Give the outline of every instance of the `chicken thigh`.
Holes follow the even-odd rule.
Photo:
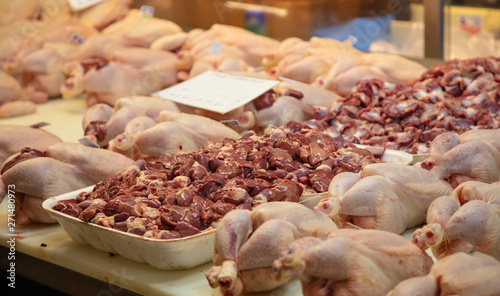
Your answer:
[[[409,278],[426,275],[431,268],[433,261],[426,253],[413,245],[407,239],[395,234],[378,230],[363,230],[341,229],[331,233],[326,240],[313,237],[307,237],[296,240],[288,247],[283,248],[278,259],[273,263],[274,271],[278,277],[297,276],[301,281],[303,294],[307,296],[360,295],[385,295],[400,282]]]
[[[337,219],[341,225],[346,226],[346,222],[350,222],[359,227],[384,230],[400,234],[408,228],[414,227],[424,223],[429,205],[438,197],[450,194],[452,190],[451,186],[439,178],[433,173],[421,168],[391,163],[378,163],[366,165],[359,174],[359,180],[351,173],[340,173],[332,179],[329,189],[329,197],[321,201],[316,208],[331,217]]]
[[[407,279],[399,283],[387,296],[417,296],[421,295],[430,296],[449,295],[472,296],[480,295],[483,296],[490,296],[499,295],[500,291],[500,283],[497,278],[500,278],[500,262],[489,256],[479,252],[469,255],[460,252],[449,256],[440,260],[433,265],[428,275]]]
[[[212,288],[220,287],[220,291],[225,295],[240,295],[246,293],[269,291],[286,283],[290,278],[274,276],[272,267],[274,260],[278,259],[278,255],[281,250],[289,245],[296,239],[307,236],[311,236],[324,238],[333,231],[337,230],[337,226],[332,221],[322,214],[301,204],[285,201],[264,203],[256,207],[252,211],[244,210],[234,210],[226,214],[217,227],[214,249],[214,266],[205,275]]]

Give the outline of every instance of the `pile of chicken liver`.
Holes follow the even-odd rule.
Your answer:
[[[318,108],[314,117],[316,121],[309,123],[334,135],[342,135],[350,142],[373,146],[383,146],[389,149],[402,150],[411,153],[427,153],[431,141],[438,135],[445,131],[454,131],[460,133],[473,129],[495,129],[500,127],[500,57],[485,57],[466,60],[454,60],[444,64],[435,65],[418,80],[406,85],[395,85],[376,79],[360,81],[350,94],[341,100],[329,110]]]
[[[381,162],[380,158],[384,152],[384,148],[368,151],[343,142],[342,138],[334,138],[324,133],[297,122],[289,122],[285,127],[269,126],[261,137],[250,131],[237,140],[227,139],[220,141],[210,140],[205,143],[202,149],[193,152],[163,155],[158,161],[152,162],[139,161],[117,177],[107,179],[98,183],[91,192],[81,192],[75,199],[60,201],[54,209],[89,222],[150,238],[167,239],[186,237],[210,228],[228,212],[235,209],[250,209],[262,203],[270,201],[288,201],[297,202],[302,194],[326,192],[331,180],[336,174],[347,171],[352,172],[359,172],[364,165],[377,162]]]

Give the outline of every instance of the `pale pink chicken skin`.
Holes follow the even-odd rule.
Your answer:
[[[440,178],[447,179],[454,188],[461,183],[470,180],[474,180],[489,183],[495,182],[500,180],[500,130],[496,130],[471,130],[459,136],[454,133],[444,133],[435,138],[431,144],[430,157],[422,162],[420,166],[427,169],[437,174]]]
[[[78,144],[65,142],[52,145],[45,150],[46,157],[36,157],[20,162],[9,168],[3,167],[2,180],[3,184],[11,184],[15,185],[17,197],[21,203],[16,203],[16,223],[21,225],[40,222],[45,223],[55,223],[56,221],[48,217],[46,212],[40,205],[45,199],[92,185],[106,178],[115,176],[131,165],[134,161],[122,155],[102,149],[91,148]],[[6,162],[18,155],[14,155]]]
[[[103,64],[99,66],[93,67],[84,73],[75,73],[72,77],[68,79],[63,87],[62,92],[64,97],[72,97],[84,91],[87,93],[87,105],[90,106],[97,103],[105,103],[113,106],[119,98],[134,95],[148,95],[178,82],[177,77],[177,71],[176,67],[178,60],[176,55],[166,51],[152,50],[145,48],[135,48],[129,47],[113,46],[114,50],[111,52],[106,52],[107,58],[101,59]]]
[[[157,39],[153,42],[151,43],[150,48],[154,50],[162,50],[169,51],[173,52],[179,50],[186,41],[188,37],[188,33],[182,32],[178,33],[163,36]]]
[[[30,54],[42,48],[44,44],[58,42],[68,42],[73,35],[73,34],[77,34],[85,40],[91,35],[95,34],[97,32],[92,28],[88,27],[80,23],[72,21],[57,21],[39,29],[34,37],[30,39],[26,39],[23,43],[19,45],[19,49],[15,52],[15,56],[9,58],[7,62],[3,66],[4,70],[15,75],[21,73],[22,69],[21,67],[23,59]]]
[[[350,222],[358,227],[383,230],[399,234],[408,228],[414,227],[424,223],[429,205],[437,198],[452,193],[452,187],[432,173],[421,168],[389,163],[378,163],[366,165],[359,174],[359,179],[351,173],[340,173],[332,179],[329,189],[329,197],[319,202],[316,209],[337,220],[341,225],[346,226],[345,222]]]
[[[323,107],[330,108],[333,104],[342,98],[336,94],[332,92],[309,85],[310,84],[283,81],[278,84],[274,89],[280,95],[287,95],[295,97],[300,100],[304,112],[309,115],[312,116],[314,112],[314,107]]]
[[[41,150],[45,150],[50,146],[63,141],[59,137],[51,133],[40,128],[34,128],[29,126],[13,125],[8,125],[0,124],[0,168],[8,157],[17,153],[23,148],[28,146],[34,149]]]
[[[220,287],[220,291],[225,295],[239,295],[246,293],[269,291],[286,283],[290,278],[277,278],[273,273],[273,263],[278,257],[280,251],[291,244],[295,239],[306,236],[312,236],[324,238],[330,233],[338,229],[332,221],[322,214],[301,204],[289,202],[268,202],[255,207],[252,211],[244,210],[234,210],[225,215],[217,227],[214,249],[214,266],[205,275],[212,288]]]
[[[293,97],[289,96],[279,96],[273,104],[273,105],[267,108],[257,111],[256,115],[258,124],[260,127],[264,128],[269,125],[282,126],[288,122],[292,120],[301,122],[310,118],[306,115],[302,109],[302,102]]]
[[[128,41],[127,42],[133,46],[144,47],[149,47],[154,41],[163,36],[182,32],[182,28],[178,25],[168,20],[157,18],[153,18],[145,20],[140,17],[140,11],[137,9],[131,9],[123,19],[112,24],[106,27],[102,32],[103,35],[121,37]]]
[[[156,122],[161,111],[168,110],[175,112],[181,112],[176,104],[170,101],[158,97],[136,96],[128,96],[120,99],[115,103],[114,108],[101,106],[100,108],[89,108],[84,115],[85,124],[82,121],[85,136],[103,147],[107,146],[109,141],[115,138],[120,134],[124,132],[125,127],[129,121],[136,117],[145,116],[149,117]],[[98,127],[92,127],[92,122],[98,122]]]
[[[399,283],[387,296],[417,296],[422,295],[429,296],[450,295],[473,296],[479,295],[484,296],[490,296],[499,295],[500,291],[500,283],[498,279],[500,276],[500,262],[489,256],[479,252],[469,255],[459,252],[437,261],[432,267],[429,274],[423,276],[410,278]]]
[[[21,66],[23,73],[23,86],[29,88],[31,87],[35,92],[32,96],[42,95],[46,96],[45,101],[52,97],[56,97],[61,95],[61,84],[62,86],[67,78],[63,72],[63,67],[66,63],[75,59],[78,55],[78,47],[67,43],[46,43],[44,47],[24,57],[21,62]],[[27,98],[33,101],[37,100],[34,98]]]
[[[396,234],[377,230],[365,230],[341,229],[331,233],[326,240],[312,237],[307,237],[296,240],[288,247],[283,248],[278,259],[274,263],[274,270],[278,277],[285,276],[291,276],[298,277],[301,281],[303,294],[312,296],[349,295],[385,295],[400,282],[406,279],[427,274],[431,268],[433,261],[429,256],[406,239]]]
[[[500,259],[500,183],[488,184],[476,181],[469,181],[461,183],[449,196],[444,196],[435,200],[429,208],[427,216],[427,224],[413,233],[412,240],[417,246],[423,249],[430,247],[435,257],[440,258],[459,252],[468,252],[478,251]]]
[[[0,69],[0,118],[5,118],[22,115],[33,113],[36,111],[36,106],[34,102],[28,101],[23,100],[25,99],[30,99],[23,96],[27,93],[22,90],[19,82],[13,77]]]
[[[76,13],[76,17],[78,21],[90,27],[93,27],[99,30],[103,29],[114,22],[124,18],[127,14],[133,1],[131,0],[107,0],[92,6]]]
[[[135,160],[139,159],[154,160],[166,153],[173,153],[186,152],[200,149],[205,141],[209,139],[221,139],[228,138],[235,139],[241,137],[237,132],[219,122],[201,116],[164,110],[159,114],[157,122],[147,117],[137,117],[128,122],[123,133],[117,136],[110,144],[109,149],[123,154]]]

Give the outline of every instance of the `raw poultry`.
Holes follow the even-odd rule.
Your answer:
[[[137,117],[127,123],[123,133],[119,134],[114,140],[110,141],[108,149],[125,155],[135,160],[142,159],[149,161],[157,159],[164,154],[193,151],[200,149],[205,141],[212,139],[236,139],[240,137],[238,133],[232,129],[221,123],[201,116],[164,110],[160,113],[156,122],[148,117]]]
[[[125,155],[136,160],[140,159],[153,160],[166,153],[186,152],[200,149],[205,141],[209,139],[222,139],[226,138],[235,139],[241,136],[237,132],[219,122],[198,115],[181,113],[176,104],[170,101],[155,97],[135,96],[118,99],[113,109],[106,104],[97,104],[88,109],[82,121],[85,136],[100,146]]]
[[[51,145],[62,142],[62,140],[57,136],[40,128],[36,125],[32,126],[10,125],[1,124],[0,127],[0,168],[8,157],[17,153],[23,148],[29,146],[35,149],[43,151]],[[0,191],[0,196],[4,196]]]
[[[476,181],[465,181],[454,189],[451,195],[439,197],[430,206],[427,213],[427,224],[413,233],[412,241],[418,246],[423,249],[430,247],[435,257],[440,258],[459,252],[468,253],[478,251],[489,255],[500,260],[500,182],[489,184]]]
[[[45,199],[92,185],[106,178],[114,176],[123,171],[134,161],[115,152],[100,149],[90,148],[80,144],[62,142],[51,145],[43,150],[39,150],[26,147],[22,149],[20,153],[14,154],[5,161],[1,169],[1,182],[3,186],[10,184],[14,185],[16,190],[16,223],[20,225],[35,223],[55,223],[56,221],[50,217],[41,205]]]
[[[426,69],[420,64],[398,56],[381,53],[364,53],[355,49],[348,43],[338,41],[325,38],[312,37],[308,42],[295,37],[284,39],[277,51],[268,53],[263,63],[274,77],[284,77],[303,82],[313,84],[318,87],[330,90],[340,95],[348,95],[357,82],[366,79],[377,78],[390,83],[406,83],[419,78]]]
[[[77,35],[77,39],[85,40],[90,36],[109,24],[124,16],[131,4],[131,0],[112,0],[99,3],[92,7],[75,12],[71,11],[67,1],[33,1],[14,3],[10,1],[2,1],[1,5],[2,21],[2,27],[0,31],[0,66],[13,77],[7,80],[16,79],[23,89],[21,93],[17,92],[6,101],[3,96],[0,105],[0,117],[9,117],[22,115],[35,112],[36,108],[35,103],[42,103],[53,97],[58,97],[62,94],[59,90],[66,77],[62,71],[64,63],[75,59],[78,51],[78,43],[74,43],[73,37]],[[12,91],[12,84],[0,85],[0,92]],[[8,75],[2,72],[2,77]],[[68,42],[75,44],[69,46]]]
[[[359,174],[345,172],[334,177],[329,185],[328,193],[329,197],[319,202],[316,209],[337,220],[341,227],[348,227],[350,223],[365,229],[378,229],[400,234],[408,228],[415,227],[425,222],[428,206],[437,198],[451,193],[452,187],[433,173],[421,168],[389,163],[367,164],[362,169]]]
[[[217,227],[214,249],[214,265],[205,275],[212,288],[219,288],[223,295],[238,295],[258,292],[269,291],[283,285],[290,280],[290,277],[274,276],[273,262],[278,259],[279,252],[290,245],[294,240],[304,237],[318,237],[322,239],[326,238],[329,233],[338,229],[336,225],[324,215],[319,212],[300,204],[288,202],[272,202],[260,205],[251,211],[245,210],[234,210],[225,215]]]
[[[291,276],[300,278],[302,288],[302,293],[307,296],[355,295],[385,295],[400,282],[409,278],[427,275],[433,263],[431,257],[404,238],[396,234],[378,230],[340,229],[329,234],[326,240],[310,236],[296,240],[289,246],[283,248],[278,259],[274,263],[274,270],[278,278]]]
[[[159,98],[143,96],[131,96],[120,98],[112,108],[107,104],[97,104],[89,108],[85,113],[82,120],[82,126],[85,136],[102,147],[107,147],[109,142],[120,134],[124,132],[125,128],[129,121],[137,117],[148,117],[156,122],[161,111],[168,110],[175,112],[180,111],[176,104],[170,101]]]
[[[326,130],[335,135],[341,134],[355,143],[374,146],[382,146],[392,149],[400,149],[412,153],[427,153],[431,142],[435,137],[445,131],[465,132],[472,129],[496,129],[500,126],[498,93],[500,89],[498,79],[500,71],[500,59],[496,57],[485,57],[466,60],[454,60],[442,65],[436,65],[422,75],[419,80],[408,84],[392,84],[376,79],[359,82],[349,95],[328,108],[318,108],[315,119],[325,122],[330,126]]]
[[[500,181],[500,129],[492,130],[471,130],[460,135],[450,132],[437,136],[431,144],[428,158],[426,158],[419,166],[437,174],[440,178],[447,179],[453,187],[457,187],[461,183],[470,180],[474,180],[489,183]]]
[[[449,295],[474,296],[476,295],[489,296],[497,295],[500,290],[500,285],[498,279],[500,276],[500,262],[489,256],[478,252],[469,255],[459,252],[440,260],[433,265],[428,275],[410,278],[399,283],[387,296],[413,296],[424,295],[428,296]]]

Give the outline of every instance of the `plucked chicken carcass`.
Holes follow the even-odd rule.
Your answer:
[[[18,153],[23,148],[29,146],[35,149],[43,151],[53,144],[63,142],[60,138],[55,135],[40,128],[28,126],[14,125],[7,125],[1,124],[0,127],[0,168],[7,158],[14,154]],[[0,194],[3,198],[4,195]]]
[[[150,94],[177,83],[177,69],[178,59],[175,54],[167,51],[153,50],[148,48],[134,47],[129,46],[131,42],[122,37],[110,36],[95,36],[82,46],[79,60],[65,65],[66,70],[70,75],[61,87],[61,91],[64,97],[69,98],[74,97],[83,92],[87,93],[87,105],[91,106],[98,103],[103,103],[114,105],[119,98],[133,95],[137,96]]]
[[[291,202],[268,202],[255,207],[252,211],[244,210],[234,210],[226,214],[217,227],[214,249],[214,266],[205,275],[211,287],[215,288],[219,287],[221,292],[225,295],[239,295],[246,293],[269,291],[286,283],[290,278],[284,278],[275,277],[273,273],[273,263],[278,257],[279,252],[290,245],[294,240],[306,236],[311,236],[324,238],[333,231],[337,230],[337,226],[323,214],[303,205]]]
[[[16,224],[23,225],[33,223],[56,223],[41,206],[45,199],[92,185],[106,178],[114,176],[123,171],[132,164],[133,160],[114,152],[102,149],[90,148],[80,144],[62,142],[50,146],[42,151],[26,147],[22,149],[20,153],[13,155],[5,161],[1,169],[1,180],[4,186],[12,184],[16,189]]]
[[[150,118],[156,122],[161,111],[168,110],[175,112],[181,112],[176,104],[170,101],[156,97],[136,96],[122,97],[115,103],[114,107],[104,104],[97,104],[88,109],[84,115],[82,123],[84,135],[101,147],[106,147],[111,140],[115,138],[120,134],[123,133],[128,122],[134,118],[146,116]]]
[[[0,118],[5,118],[14,116],[23,115],[35,112],[36,108],[35,103],[31,101],[23,100],[24,96],[20,83],[13,77],[0,69]]]
[[[422,65],[404,58],[388,54],[374,53],[363,53],[353,48],[348,43],[324,38],[312,37],[308,42],[293,37],[284,40],[276,52],[270,53],[263,59],[263,64],[273,77],[284,77],[307,83],[312,83],[317,86],[342,95],[347,95],[358,82],[365,79],[377,78],[392,83],[406,83],[418,78],[426,69]]]
[[[492,130],[471,130],[460,135],[451,132],[442,134],[436,137],[431,144],[429,157],[421,163],[421,167],[429,170],[444,179],[448,179],[451,185],[455,187],[461,183],[470,180],[474,180],[489,183],[500,181],[500,129]]]
[[[133,9],[128,12],[125,18],[110,25],[103,30],[102,34],[106,36],[117,36],[126,39],[132,46],[141,47],[149,47],[154,41],[163,36],[182,32],[182,28],[178,25],[170,21],[158,18],[143,19],[140,15],[140,11],[137,9]]]
[[[188,77],[193,77],[205,71],[209,70],[218,69],[224,71],[234,71],[233,67],[238,65],[250,68],[255,68],[261,66],[262,60],[267,53],[275,50],[279,47],[279,42],[273,39],[255,34],[242,28],[219,24],[215,24],[208,30],[193,29],[185,35],[177,35],[175,39],[163,41],[163,45],[154,45],[169,48],[180,48],[178,55],[180,59],[179,68],[179,76],[180,80],[184,80]],[[233,65],[229,70],[227,64],[229,63]],[[236,71],[242,71],[238,68]]]
[[[418,246],[423,249],[430,247],[435,257],[440,258],[459,252],[467,253],[477,251],[490,255],[500,260],[500,182],[489,184],[476,181],[465,181],[453,190],[450,196],[441,196],[430,205],[427,215],[427,225],[413,233],[412,241]]]
[[[45,43],[42,48],[35,51],[24,57],[21,62],[22,82],[25,89],[26,99],[38,103],[46,102],[50,97],[57,97],[61,95],[60,87],[67,78],[63,72],[63,67],[66,63],[75,59],[78,55],[78,47],[68,43],[58,42],[60,43]],[[26,89],[32,90],[27,91]]]
[[[301,281],[303,294],[307,296],[354,295],[385,295],[400,282],[409,278],[426,275],[431,268],[433,262],[429,255],[415,246],[408,240],[396,234],[378,230],[340,229],[329,234],[326,240],[314,237],[306,237],[299,239],[282,249],[278,259],[274,263],[274,270],[278,278],[285,277],[298,277]]]
[[[74,17],[76,17],[80,23],[87,25],[87,26],[96,28],[97,30],[101,30],[114,22],[119,20],[125,17],[129,11],[131,5],[133,1],[131,0],[108,0],[96,4],[92,6],[82,10],[74,13]]]
[[[235,139],[241,137],[237,132],[219,122],[201,116],[164,110],[159,114],[157,122],[146,116],[137,117],[127,123],[123,133],[117,136],[114,140],[110,141],[108,149],[125,155],[135,160],[142,159],[148,161],[157,160],[162,154],[192,151],[200,149],[205,141],[209,139],[222,139],[226,138]]]
[[[347,226],[346,222],[350,222],[359,227],[363,228],[383,230],[399,234],[408,228],[414,227],[424,223],[429,205],[439,196],[451,194],[452,187],[433,173],[421,168],[389,163],[367,164],[359,174],[346,172],[339,174],[332,179],[329,188],[329,197],[323,200],[317,205],[316,209],[337,220],[340,225]]]
[[[69,42],[71,38],[74,34],[78,34],[84,41],[91,35],[96,33],[95,29],[74,21],[57,21],[41,28],[37,31],[36,35],[29,39],[25,39],[19,44],[14,56],[9,57],[3,66],[5,71],[12,74],[20,74],[22,71],[23,60],[30,54],[42,48],[46,43],[63,42]]]
[[[423,295],[430,296],[449,295],[472,296],[480,295],[485,296],[492,296],[500,294],[500,283],[498,279],[500,276],[500,262],[489,256],[478,252],[469,255],[461,252],[449,256],[440,260],[433,265],[428,275],[410,278],[399,283],[387,296],[416,296]]]

